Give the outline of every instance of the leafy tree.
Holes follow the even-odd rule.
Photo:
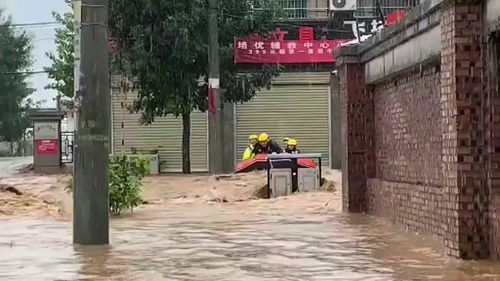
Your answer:
[[[135,106],[135,110],[142,113],[142,120],[146,125],[154,122],[155,117],[170,115],[183,118],[183,173],[190,173],[189,145],[190,141],[190,113],[194,110],[207,110],[208,104],[208,28],[209,5],[206,0],[163,1],[157,0],[111,0],[110,27],[111,38],[117,46],[113,61],[114,70],[133,77],[138,96]],[[243,1],[239,0],[219,0],[219,38],[221,62],[221,93],[225,102],[244,102],[253,98],[257,90],[270,85],[272,78],[279,74],[281,67],[277,65],[262,65],[259,69],[254,68],[244,74],[238,74],[238,70],[233,60],[232,44],[235,37],[243,37],[256,33],[264,35],[270,31],[279,17],[279,10],[274,0]],[[256,12],[254,5],[261,8]]]
[[[48,77],[54,81],[45,87],[47,89],[52,89],[57,90],[58,94],[68,98],[72,98],[74,94],[74,62],[75,58],[74,54],[75,48],[75,29],[76,25],[73,14],[72,12],[67,12],[62,15],[56,12],[51,12],[56,21],[57,21],[64,26],[56,29],[55,41],[57,48],[57,53],[47,52],[46,55],[52,61],[52,65],[44,69],[48,72]],[[67,0],[68,5],[72,8],[71,1]]]
[[[26,81],[27,75],[23,73],[32,65],[31,56],[31,40],[25,31],[16,31],[12,25],[10,17],[5,16],[3,10],[0,9],[0,141],[6,141],[12,143],[20,140],[30,124],[27,117],[27,110],[32,106],[32,102],[27,98],[34,90],[29,88]]]

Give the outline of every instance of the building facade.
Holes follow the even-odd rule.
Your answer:
[[[279,142],[284,137],[297,138],[302,152],[322,153],[325,165],[340,169],[340,109],[338,100],[331,96],[331,74],[335,67],[333,56],[334,47],[325,43],[334,44],[340,40],[351,40],[361,35],[375,32],[379,15],[374,1],[360,0],[335,1],[331,0],[279,0],[287,19],[279,25],[278,30],[282,37],[280,42],[285,53],[279,61],[269,57],[263,59],[262,53],[246,54],[247,61],[238,61],[242,73],[260,63],[281,63],[285,65],[285,70],[280,77],[276,78],[271,88],[260,91],[253,100],[243,104],[226,104],[224,109],[226,153],[225,161],[229,171],[241,159],[249,135],[265,132]],[[182,160],[181,142],[182,121],[173,117],[159,118],[151,125],[144,126],[139,123],[139,115],[132,113],[128,110],[134,99],[134,95],[125,96],[119,93],[119,87],[113,87],[113,153],[130,153],[135,149],[142,151],[157,151],[160,159],[160,172],[180,172]],[[193,172],[208,172],[208,119],[206,113],[194,112],[192,116],[191,149],[191,163]],[[387,1],[380,1],[385,12],[406,11],[418,1],[399,0]],[[291,55],[289,47],[306,43],[316,44],[309,47],[314,53],[298,57],[298,51]],[[256,42],[245,41],[245,46]]]

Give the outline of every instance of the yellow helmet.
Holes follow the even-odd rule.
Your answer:
[[[260,142],[264,142],[269,140],[269,136],[265,133],[261,133],[258,138],[259,143]]]
[[[288,145],[293,146],[297,146],[298,144],[298,143],[295,139],[291,139],[288,141]]]
[[[258,138],[258,136],[254,134],[252,135],[250,135],[248,139],[249,140],[253,140],[253,139],[257,140]]]
[[[284,137],[282,141],[285,142],[287,142],[291,140],[289,137]]]

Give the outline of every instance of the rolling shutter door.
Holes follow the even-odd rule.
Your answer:
[[[132,146],[142,150],[153,150],[157,148],[160,160],[160,172],[182,172],[182,118],[176,118],[171,116],[159,118],[155,118],[155,122],[147,126],[139,124],[140,114],[130,113],[127,107],[132,104],[135,98],[135,94],[130,94],[126,97],[118,95],[113,95],[113,129],[114,153],[121,153],[130,154]],[[206,113],[198,112],[191,113],[191,168],[192,172],[204,172],[208,171],[208,157],[207,132],[208,122]]]
[[[248,143],[248,135],[264,132],[268,133],[272,139],[280,144],[283,137],[295,138],[299,143],[299,148],[302,153],[322,153],[323,165],[329,165],[330,151],[330,130],[329,117],[330,113],[329,88],[329,73],[283,73],[273,84],[271,89],[258,92],[252,101],[237,105],[235,110],[236,128],[236,162],[241,161],[242,154]]]

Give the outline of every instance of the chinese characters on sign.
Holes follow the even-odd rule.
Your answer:
[[[358,41],[362,36],[371,35],[376,33],[383,29],[387,26],[391,26],[395,24],[406,16],[406,12],[402,11],[396,11],[386,15],[385,22],[378,18],[369,19],[361,20],[345,20],[343,25],[350,26],[355,37]]]
[[[39,155],[56,155],[58,152],[58,141],[56,140],[37,140],[36,143],[36,154]]]
[[[48,139],[57,139],[59,136],[58,125],[59,127],[58,123],[54,122],[37,122],[36,124],[35,122],[34,132],[34,136],[35,140]]]
[[[355,20],[348,20],[344,21],[344,25],[348,25],[351,26],[353,34],[354,34],[355,38],[359,40],[362,36],[374,34],[383,29],[384,27],[383,23],[378,20],[374,19],[369,22],[363,21],[365,22],[359,22]]]
[[[264,40],[257,38],[247,38],[245,39],[235,39],[234,47],[234,55],[235,63],[279,63],[283,64],[304,63],[331,63],[335,62],[333,55],[334,50],[347,40],[298,41],[290,40]]]

